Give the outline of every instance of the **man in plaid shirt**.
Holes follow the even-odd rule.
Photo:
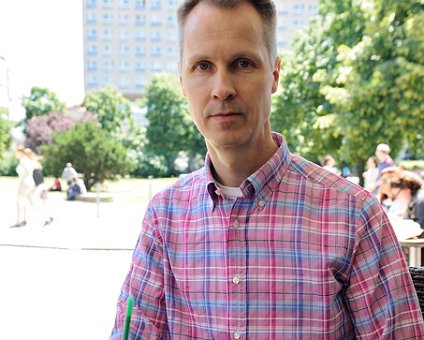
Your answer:
[[[153,198],[148,206],[129,272],[119,298],[117,315],[111,339],[122,339],[127,300],[130,295],[134,298],[133,313],[129,331],[131,339],[377,339],[424,339],[424,325],[416,295],[403,255],[391,226],[380,205],[370,193],[340,177],[290,152],[283,137],[271,131],[270,120],[271,95],[277,90],[280,66],[276,51],[276,25],[275,6],[271,0],[246,1],[222,0],[184,0],[178,11],[181,38],[180,81],[193,121],[206,140],[208,151],[204,167],[180,180]]]

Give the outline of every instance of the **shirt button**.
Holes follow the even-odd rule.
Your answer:
[[[236,219],[233,223],[234,228],[238,228],[240,225],[238,220]]]
[[[233,281],[234,284],[238,284],[240,282],[240,278],[237,274],[236,276],[234,276],[232,281]]]
[[[233,335],[234,339],[240,339],[241,335],[239,331],[235,331]]]
[[[263,200],[259,200],[257,203],[259,207],[264,207],[265,203]]]

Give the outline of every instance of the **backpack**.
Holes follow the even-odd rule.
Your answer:
[[[33,178],[36,186],[44,182],[44,178],[42,169],[34,169],[33,172]]]

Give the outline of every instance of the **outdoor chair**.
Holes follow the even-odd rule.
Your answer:
[[[414,286],[416,290],[418,296],[420,307],[424,318],[424,267],[409,267],[409,271],[413,281]]]

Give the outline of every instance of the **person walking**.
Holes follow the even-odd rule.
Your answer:
[[[391,157],[390,154],[391,149],[390,149],[389,145],[382,143],[378,144],[376,148],[375,155],[377,157],[378,161],[378,176],[380,177],[381,172],[386,168],[387,168],[395,166],[395,163]]]
[[[368,158],[367,163],[367,170],[363,173],[364,183],[364,188],[370,192],[372,192],[376,194],[377,179],[379,175],[377,158],[374,156],[372,156]]]
[[[17,205],[17,219],[15,224],[10,227],[15,228],[26,226],[27,222],[28,210],[32,205],[31,196],[32,193],[35,188],[35,183],[33,177],[33,173],[35,165],[31,158],[32,151],[22,146],[18,146],[15,151],[15,155],[19,162],[16,168],[16,171],[18,175]]]
[[[128,301],[133,301],[129,335],[130,339],[288,339],[292,338],[349,339],[360,338],[423,339],[424,324],[416,293],[401,249],[388,219],[376,197],[361,187],[290,152],[283,136],[270,129],[271,95],[278,90],[280,63],[276,50],[276,8],[271,0],[246,1],[230,0],[186,0],[181,2],[177,15],[180,35],[180,82],[192,119],[207,143],[207,153],[204,167],[186,176],[153,197],[146,210],[128,274],[125,279],[118,300],[116,317],[110,340],[123,339]]]

